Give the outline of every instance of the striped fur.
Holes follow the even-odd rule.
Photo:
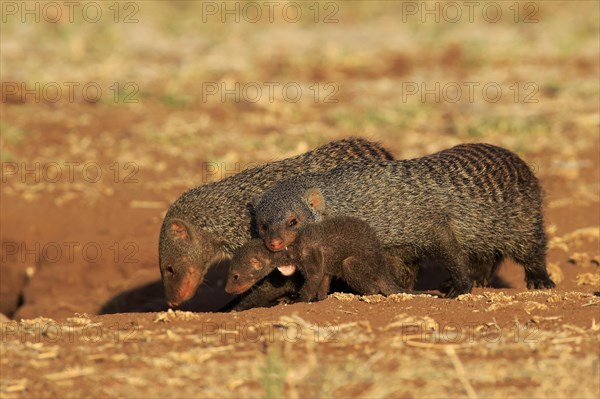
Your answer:
[[[515,154],[505,149],[487,144],[464,144],[425,157],[408,160],[380,162],[376,165],[346,164],[322,173],[307,174],[282,181],[266,192],[257,203],[255,211],[261,237],[267,245],[282,239],[284,246],[291,243],[302,226],[319,220],[326,215],[346,215],[361,218],[372,226],[386,249],[397,256],[405,267],[400,268],[399,273],[404,274],[416,267],[423,258],[434,258],[446,266],[453,280],[447,296],[452,297],[471,291],[472,280],[486,286],[503,258],[510,258],[524,266],[528,288],[553,288],[554,284],[547,275],[545,258],[547,241],[543,226],[541,186],[527,164]],[[324,202],[322,210],[310,203],[316,201],[311,195],[317,195],[316,203]],[[289,227],[292,218],[300,223]]]
[[[334,141],[303,154],[283,160],[269,163],[243,171],[220,181],[199,186],[184,193],[170,206],[162,224],[159,241],[159,264],[168,302],[174,306],[180,304],[194,294],[210,265],[242,245],[251,237],[251,217],[248,205],[250,201],[278,181],[305,172],[325,171],[344,163],[389,161],[394,158],[389,152],[378,144],[362,138],[349,138],[342,140]]]

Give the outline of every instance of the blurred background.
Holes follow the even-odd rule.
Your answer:
[[[253,165],[301,153],[325,142],[349,136],[362,136],[381,142],[399,158],[418,157],[462,142],[489,142],[517,151],[534,167],[547,192],[547,231],[555,240],[548,258],[559,266],[576,252],[597,259],[599,185],[599,3],[586,1],[460,2],[361,1],[343,2],[201,2],[179,1],[108,2],[2,2],[1,49],[2,113],[0,132],[2,167],[1,211],[2,275],[0,310],[11,317],[64,316],[79,312],[96,313],[124,292],[138,307],[121,310],[163,309],[157,259],[158,232],[167,207],[185,190]],[[560,245],[560,236],[584,229],[581,247]],[[214,281],[202,289],[221,289]]]

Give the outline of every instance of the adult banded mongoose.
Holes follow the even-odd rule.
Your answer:
[[[553,288],[555,284],[548,275],[546,268],[547,239],[544,231],[542,209],[542,193],[538,180],[525,162],[515,154],[505,149],[487,144],[464,144],[427,156],[408,160],[384,161],[374,164],[353,164],[341,165],[329,171],[305,174],[281,181],[263,194],[254,208],[260,236],[271,250],[280,251],[294,242],[299,231],[307,225],[321,220],[323,216],[342,215],[354,216],[366,221],[373,227],[385,248],[396,255],[408,270],[425,257],[440,261],[448,270],[452,281],[446,296],[451,298],[472,291],[471,275],[484,279],[490,271],[495,271],[504,258],[511,258],[524,267],[527,288]]]
[[[159,240],[159,264],[167,300],[170,306],[176,306],[191,298],[204,278],[209,266],[224,258],[228,257],[234,249],[242,245],[251,238],[251,210],[248,206],[252,199],[281,179],[305,172],[324,171],[344,163],[355,162],[379,162],[393,159],[392,155],[384,148],[377,143],[361,138],[349,138],[331,142],[301,155],[251,168],[217,182],[201,185],[182,194],[169,208],[162,224]]]

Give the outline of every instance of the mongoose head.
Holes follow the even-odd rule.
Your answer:
[[[161,231],[159,254],[159,264],[166,295],[169,306],[174,307],[192,298],[203,279],[208,265],[227,258],[226,254],[221,250],[223,244],[216,240],[209,233],[197,230],[183,220],[174,218],[166,220],[163,224]]]
[[[257,282],[279,267],[284,270],[283,275],[291,275],[295,270],[295,266],[289,265],[284,252],[272,252],[265,248],[263,241],[260,239],[255,239],[250,241],[235,251],[230,264],[225,291],[232,294],[240,294],[248,290]]]
[[[298,234],[305,225],[321,220],[325,212],[325,200],[320,190],[314,187],[298,190],[298,187],[288,187],[289,183],[287,181],[274,187],[263,196],[256,207],[256,217],[258,233],[263,240],[267,248],[272,251],[281,251],[294,242]]]

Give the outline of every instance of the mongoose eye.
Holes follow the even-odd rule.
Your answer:
[[[266,224],[262,224],[260,227],[260,228],[263,232],[267,231],[268,227],[268,225]]]
[[[172,266],[168,266],[166,269],[167,272],[169,276],[173,276],[175,273],[174,268]]]
[[[291,227],[296,226],[298,222],[296,218],[291,219],[288,223],[288,226]]]
[[[239,274],[234,274],[233,277],[234,280],[238,280],[239,278]]]

